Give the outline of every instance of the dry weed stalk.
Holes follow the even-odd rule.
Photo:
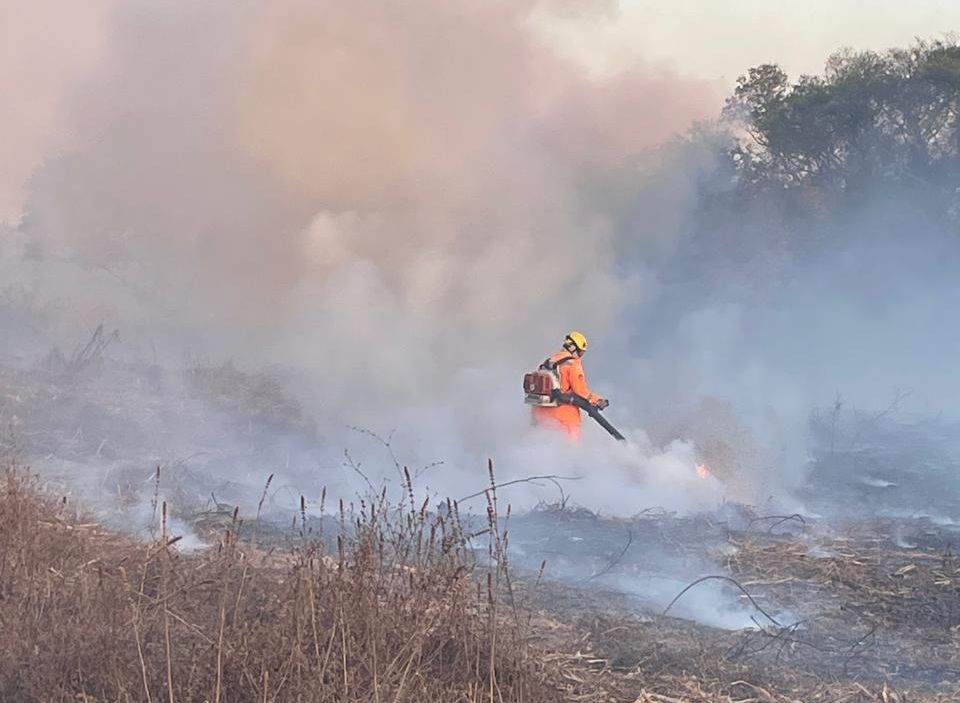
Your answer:
[[[169,531],[166,503],[160,503],[160,535],[154,544],[138,544],[88,526],[80,530],[65,517],[58,501],[39,492],[35,481],[22,470],[8,469],[0,478],[0,684],[0,699],[23,701],[347,701],[543,701],[560,699],[534,657],[528,655],[506,570],[507,535],[499,517],[492,474],[489,501],[489,563],[478,560],[452,500],[440,515],[417,503],[408,471],[403,501],[391,504],[384,491],[364,497],[356,510],[340,504],[340,530],[332,540],[308,530],[304,505],[300,512],[300,537],[285,557],[262,551],[242,538],[243,523],[236,509],[216,548],[197,554],[180,554]],[[485,584],[484,598],[473,597],[473,585]],[[514,617],[500,617],[501,602]]]

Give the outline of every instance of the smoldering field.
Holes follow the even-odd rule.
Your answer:
[[[883,141],[884,115],[832,145],[768,143],[751,170],[733,149],[758,123],[723,105],[725,91],[651,64],[599,79],[556,53],[538,31],[530,3],[425,2],[403,7],[293,1],[282,3],[101,3],[69,26],[59,5],[36,3],[30,22],[64,30],[40,64],[27,32],[6,37],[24,61],[4,79],[5,95],[24,97],[3,135],[16,181],[4,193],[6,223],[0,241],[0,309],[3,447],[107,525],[147,540],[157,534],[157,501],[166,502],[181,549],[211,545],[219,519],[234,506],[270,520],[280,541],[295,514],[321,522],[320,495],[355,501],[373,485],[403,496],[403,466],[432,506],[451,496],[483,516],[489,457],[499,483],[550,475],[501,488],[500,498],[525,514],[511,527],[515,566],[563,582],[571,593],[616,594],[616,611],[642,618],[662,610],[687,583],[706,574],[739,574],[730,534],[776,540],[835,565],[837,530],[881,518],[894,548],[951,549],[960,490],[955,478],[957,430],[957,233],[955,116],[933,125],[930,109],[916,122],[930,165],[925,172]],[[589,422],[577,448],[531,428],[518,386],[523,372],[551,352],[569,328],[583,328],[592,343],[585,362],[593,389],[612,400],[608,415],[631,440],[620,446]],[[753,627],[758,612],[733,591],[711,581],[680,600],[671,613],[719,628]],[[821,612],[820,596],[772,590],[767,612],[786,626]],[[907,93],[909,100],[957,106],[953,82],[941,94]],[[857,644],[858,621],[825,627],[839,643]],[[756,518],[789,518],[769,535]],[[705,461],[713,474],[702,480],[694,468]],[[782,97],[790,85],[764,88]]]

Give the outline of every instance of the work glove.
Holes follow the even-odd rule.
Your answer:
[[[606,399],[600,399],[595,403],[595,407],[600,410],[605,410],[609,405],[609,401]]]

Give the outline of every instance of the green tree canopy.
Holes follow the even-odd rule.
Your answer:
[[[908,49],[896,49],[882,53],[841,51],[830,57],[822,76],[803,76],[794,84],[778,66],[770,64],[755,67],[738,80],[735,92],[728,100],[724,112],[740,136],[731,154],[736,170],[741,194],[753,198],[775,189],[802,204],[830,210],[877,192],[878,186],[904,187],[919,191],[944,213],[956,219],[960,169],[960,49],[956,40],[921,41]]]

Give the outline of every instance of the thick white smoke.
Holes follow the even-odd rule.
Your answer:
[[[316,427],[330,464],[346,446],[359,453],[367,439],[345,428],[352,425],[394,435],[397,455],[416,466],[444,459],[446,468],[428,475],[437,491],[456,493],[466,477],[482,479],[485,458],[493,456],[504,479],[543,473],[590,475],[572,489],[588,505],[626,514],[657,503],[697,509],[722,499],[722,490],[693,476],[691,466],[705,447],[745,478],[729,497],[757,501],[798,480],[806,458],[803,431],[811,405],[828,403],[836,393],[879,407],[901,386],[927,411],[950,398],[939,351],[957,345],[949,326],[938,325],[955,296],[949,277],[930,276],[953,250],[945,243],[903,252],[892,217],[877,216],[878,230],[844,240],[834,253],[797,263],[775,245],[717,231],[716,243],[688,239],[705,180],[722,183],[708,138],[692,144],[672,141],[697,119],[715,116],[720,100],[713,87],[647,64],[600,77],[564,58],[542,39],[545,15],[601,24],[616,13],[610,2],[306,2],[104,2],[82,14],[44,3],[16,11],[6,46],[19,70],[3,74],[5,95],[21,98],[1,144],[10,161],[0,196],[9,225],[2,239],[1,323],[12,352],[35,353],[82,339],[101,321],[123,333],[114,353],[178,366],[183,358],[234,359],[245,368],[280,365]],[[550,353],[573,326],[589,333],[592,348],[585,361],[591,383],[613,402],[609,415],[634,441],[627,450],[587,421],[584,444],[575,450],[530,430],[517,383],[524,370]],[[31,40],[39,33],[55,40],[46,54]],[[831,234],[810,233],[830,251]],[[368,462],[383,461],[374,442]],[[747,263],[726,272],[732,256]]]
[[[623,267],[614,222],[620,206],[609,186],[640,168],[637,159],[697,119],[715,113],[717,97],[708,86],[644,65],[599,81],[543,44],[530,24],[532,2],[286,2],[115,3],[76,28],[104,53],[55,105],[56,121],[71,138],[68,150],[45,153],[29,179],[13,270],[21,296],[46,315],[40,340],[80,338],[100,321],[122,329],[129,353],[178,360],[184,352],[295,369],[297,393],[332,444],[345,443],[343,425],[395,430],[410,462],[439,458],[465,468],[487,456],[502,457],[505,473],[595,471],[608,463],[629,474],[667,475],[657,467],[659,448],[642,446],[629,456],[591,428],[587,440],[596,453],[550,451],[530,437],[517,383],[524,369],[553,351],[569,327],[585,328],[597,349],[614,342],[623,310],[646,297],[654,277]],[[656,251],[671,244],[677,201],[652,206],[649,227],[630,232],[631,246]],[[587,363],[593,384],[623,406],[632,383],[620,367]],[[601,2],[536,10],[609,14],[610,4]],[[52,6],[36,9],[55,27],[68,19]],[[13,87],[44,80],[26,71]],[[642,499],[632,495],[619,508],[628,511]]]

